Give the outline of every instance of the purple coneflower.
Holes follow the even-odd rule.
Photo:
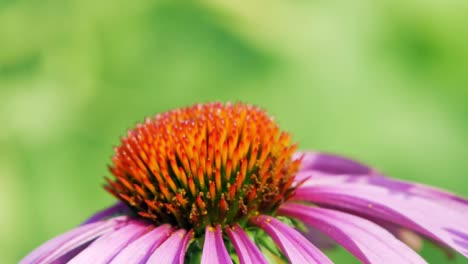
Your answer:
[[[106,182],[105,189],[120,200],[118,204],[94,215],[82,225],[45,243],[23,259],[21,263],[257,263],[285,262],[294,263],[333,263],[321,250],[333,241],[342,246],[364,263],[427,263],[414,251],[421,236],[443,247],[450,248],[468,257],[468,201],[447,192],[423,185],[390,179],[362,164],[334,155],[310,152],[297,152],[289,134],[280,130],[275,122],[262,110],[251,105],[211,103],[171,111],[150,118],[129,132],[116,149],[110,171],[114,177]]]

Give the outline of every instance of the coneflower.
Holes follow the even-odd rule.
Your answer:
[[[366,166],[351,160],[330,154],[298,151],[289,134],[281,130],[270,116],[260,108],[240,103],[235,104],[209,103],[162,113],[139,124],[124,137],[115,152],[110,169],[113,177],[107,179],[105,189],[120,200],[117,204],[96,214],[80,226],[43,244],[23,259],[21,263],[280,263],[333,263],[321,250],[332,239],[364,263],[426,263],[411,247],[416,248],[419,237],[428,239],[441,246],[451,248],[468,257],[468,200],[431,187],[391,179]],[[411,240],[405,234],[414,234]]]

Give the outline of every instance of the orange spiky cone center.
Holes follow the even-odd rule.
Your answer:
[[[239,103],[233,104],[209,103],[171,111],[146,119],[143,124],[139,124],[123,138],[120,146],[116,148],[110,169],[115,178],[107,180],[106,189],[133,209],[136,214],[159,224],[168,223],[184,228],[194,228],[196,232],[202,232],[207,225],[241,223],[246,223],[250,217],[260,214],[273,214],[278,206],[292,195],[294,176],[298,169],[301,160],[293,160],[292,156],[297,147],[291,143],[290,134],[281,132],[275,122],[262,110],[256,107]]]

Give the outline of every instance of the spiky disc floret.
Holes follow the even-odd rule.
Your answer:
[[[184,228],[194,228],[197,233],[201,233],[207,225],[222,224],[244,223],[253,215],[273,213],[281,203],[289,198],[294,190],[292,183],[301,161],[291,159],[296,146],[291,144],[291,139],[288,133],[280,131],[275,122],[263,110],[253,106],[240,103],[235,104],[209,103],[171,111],[157,115],[153,118],[147,118],[143,124],[139,124],[123,138],[120,146],[116,148],[110,169],[115,179],[107,179],[106,189],[129,206],[140,216],[160,224],[169,223]]]

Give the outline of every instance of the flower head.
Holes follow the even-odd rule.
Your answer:
[[[136,214],[157,224],[167,223],[185,229],[194,229],[197,234],[202,233],[205,227],[218,224],[225,225],[248,221],[252,216],[274,213],[280,204],[292,196],[294,176],[300,166],[300,159],[291,159],[297,145],[291,145],[289,133],[281,132],[272,119],[262,110],[253,106],[213,103],[174,110],[148,119],[133,130],[129,131],[127,137],[123,138],[120,146],[116,148],[111,171],[116,181],[109,180],[106,189],[132,209]]]
[[[128,132],[115,152],[110,170],[114,177],[108,179],[104,188],[120,200],[116,205],[97,213],[80,226],[47,242],[26,256],[20,263],[234,263],[259,263],[278,262],[301,263],[332,263],[321,250],[335,243],[340,244],[364,263],[426,263],[415,251],[419,246],[421,238],[426,238],[443,247],[452,249],[468,257],[468,200],[431,187],[387,178],[375,170],[357,162],[330,154],[311,152],[297,152],[289,134],[280,130],[274,120],[258,107],[242,104],[208,103],[171,111],[147,119]]]

